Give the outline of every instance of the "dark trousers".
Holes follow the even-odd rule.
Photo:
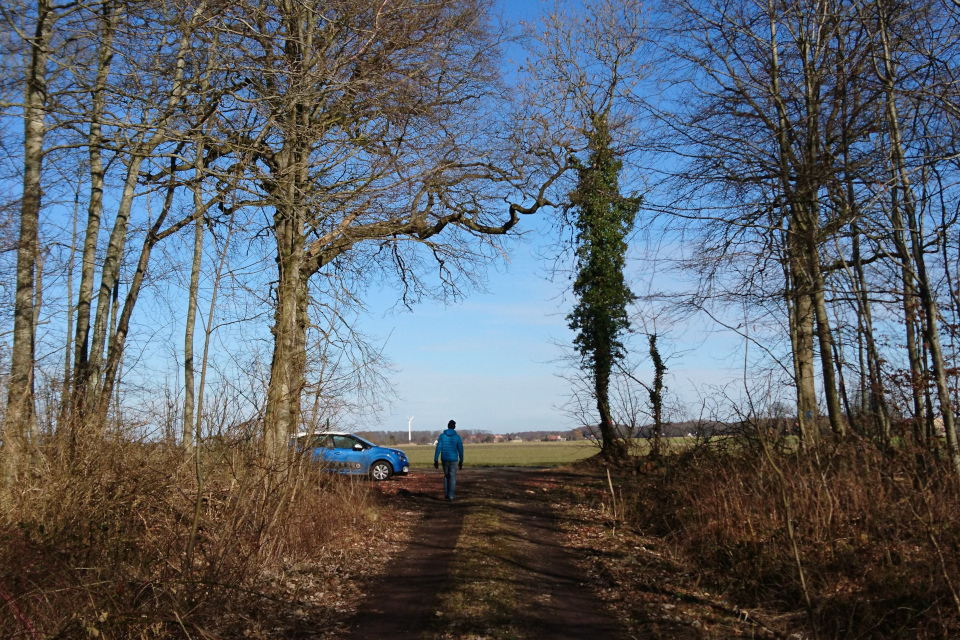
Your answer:
[[[444,474],[444,497],[451,500],[454,498],[454,494],[456,482],[456,477],[458,465],[458,461],[442,461],[442,466]]]

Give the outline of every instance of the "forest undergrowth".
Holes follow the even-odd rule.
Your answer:
[[[370,482],[324,475],[306,464],[269,472],[248,445],[235,444],[204,452],[201,465],[203,485],[199,495],[194,463],[174,447],[104,440],[95,447],[68,456],[54,449],[36,452],[31,475],[0,510],[0,638],[98,638],[331,637],[358,597],[356,578],[379,570],[391,549],[406,533]]]
[[[656,460],[644,459],[637,469],[623,477],[617,519],[632,530],[663,543],[691,584],[705,587],[741,609],[759,609],[803,627],[805,638],[960,638],[960,513],[957,480],[945,456],[906,446],[882,448],[863,440],[823,443],[819,448],[803,451],[767,448],[738,438],[723,440]]]

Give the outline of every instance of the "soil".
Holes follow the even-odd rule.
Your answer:
[[[613,613],[602,603],[564,542],[565,512],[552,504],[553,488],[577,480],[554,470],[511,468],[465,469],[458,474],[456,500],[443,501],[441,472],[416,472],[410,477],[388,483],[383,489],[410,512],[423,514],[414,529],[410,545],[391,562],[375,584],[365,585],[366,596],[347,626],[352,640],[391,638],[416,640],[521,640],[547,638],[555,640],[604,639],[618,640],[629,637]]]

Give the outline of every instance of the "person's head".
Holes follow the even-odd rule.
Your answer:
[[[448,423],[447,428],[450,429],[456,429],[456,423],[454,420],[450,420]]]

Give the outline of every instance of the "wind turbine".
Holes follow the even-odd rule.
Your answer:
[[[412,436],[411,425],[412,421],[415,416],[411,416],[408,420],[408,442],[412,442]]]

